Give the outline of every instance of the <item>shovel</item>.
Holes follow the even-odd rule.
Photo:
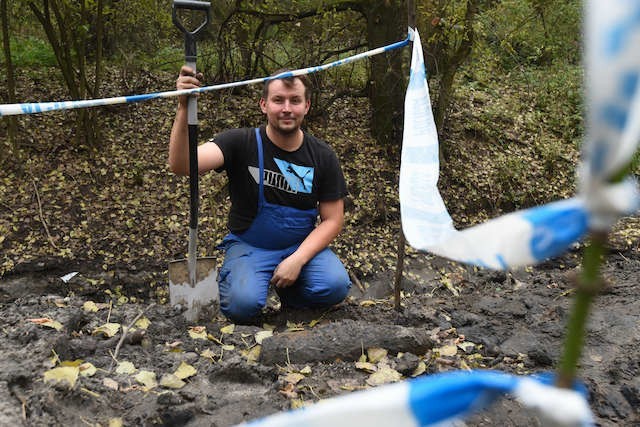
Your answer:
[[[215,258],[211,257],[197,258],[197,233],[199,200],[197,147],[198,137],[197,99],[195,95],[190,95],[188,99],[189,176],[190,188],[190,220],[188,250],[188,258],[169,262],[169,283],[170,305],[184,309],[184,315],[187,321],[194,322],[206,315],[211,316],[216,313],[219,299]],[[185,64],[196,71],[196,48],[195,37],[209,22],[210,3],[204,1],[182,0],[174,0],[173,4],[172,17],[174,23],[185,35]],[[183,26],[178,17],[178,9],[205,12],[205,19],[195,30],[189,31]]]

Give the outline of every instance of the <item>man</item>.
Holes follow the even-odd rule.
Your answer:
[[[247,323],[257,316],[265,305],[269,286],[273,285],[284,306],[296,308],[332,306],[346,298],[351,284],[345,268],[328,246],[342,229],[344,216],[343,199],[347,193],[345,180],[335,153],[326,143],[303,131],[300,126],[310,107],[310,89],[306,76],[267,80],[259,104],[267,119],[267,125],[254,129],[234,129],[223,132],[198,148],[198,173],[214,170],[227,172],[231,202],[228,226],[230,232],[220,245],[225,251],[225,258],[219,273],[220,307],[223,314],[236,323]],[[188,153],[187,97],[180,97],[170,139],[169,164],[173,173],[185,175],[189,174]],[[200,87],[201,75],[193,76],[193,70],[184,66],[176,83],[178,90]],[[316,226],[318,214],[321,221]]]

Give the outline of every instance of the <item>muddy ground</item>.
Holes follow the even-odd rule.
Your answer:
[[[162,303],[148,284],[153,276],[161,283],[164,272],[121,271],[107,275],[80,266],[39,263],[2,279],[0,302],[1,331],[0,338],[0,424],[38,426],[65,425],[105,425],[228,426],[323,399],[374,386],[382,382],[454,369],[489,368],[524,374],[551,370],[558,360],[571,301],[571,278],[578,268],[581,249],[577,248],[559,259],[508,274],[471,269],[423,254],[411,254],[406,262],[401,311],[395,312],[391,295],[392,270],[367,282],[366,293],[354,285],[350,299],[329,311],[279,311],[276,299],[271,299],[263,317],[253,325],[236,325],[232,330],[222,317],[197,323],[207,331],[190,329],[179,312]],[[640,255],[637,242],[611,248],[604,271],[612,284],[598,298],[591,317],[580,373],[590,392],[590,401],[599,426],[640,425],[640,303],[639,299]],[[509,426],[542,425],[510,400],[504,400],[466,421],[469,426]],[[67,361],[89,361],[96,369],[92,375],[80,375],[72,388],[65,382],[44,381],[45,373]],[[177,370],[183,361],[195,369],[181,384],[154,386],[138,374],[142,371],[154,372],[157,380]],[[148,319],[146,328],[122,334],[122,328],[110,338],[96,329],[107,323],[131,324],[135,319]],[[59,330],[28,320],[42,318],[53,319],[62,325]],[[80,273],[65,283],[60,277],[74,270]],[[370,365],[355,365],[364,353]],[[372,348],[384,348],[388,355],[377,355]],[[125,371],[123,362],[131,362],[135,370]],[[373,375],[373,369],[390,375]],[[83,364],[82,373],[92,372]]]

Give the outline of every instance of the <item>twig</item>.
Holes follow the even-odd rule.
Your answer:
[[[401,310],[401,298],[402,282],[404,263],[405,248],[406,242],[402,227],[401,227],[399,235],[397,253],[396,268],[394,280],[394,308],[397,312]]]
[[[351,280],[360,290],[363,294],[367,291],[366,290],[360,281],[357,277],[353,272],[349,271],[348,273]]]
[[[581,276],[577,280],[574,306],[569,319],[562,358],[557,369],[556,386],[570,389],[573,385],[585,337],[585,330],[591,304],[596,296],[603,289],[604,282],[601,276],[601,268],[606,248],[607,232],[592,232],[590,244],[585,249],[583,260],[583,268]]]
[[[44,218],[41,201],[38,190],[36,182],[32,178],[32,183],[34,188],[37,201],[38,204],[39,214],[40,219],[43,225],[47,236],[50,243],[56,250],[60,250],[60,248],[55,244],[49,231],[48,227]]]
[[[123,332],[121,337],[117,344],[112,357],[113,360],[110,367],[109,372],[111,372],[114,366],[114,363],[117,362],[117,356],[122,345],[125,339],[128,332],[142,315],[149,309],[155,305],[155,303],[151,303],[146,309],[140,311],[138,314],[130,323],[126,328],[123,328]]]

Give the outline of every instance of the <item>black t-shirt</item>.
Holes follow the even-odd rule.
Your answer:
[[[327,143],[305,132],[302,145],[293,152],[284,151],[270,141],[264,126],[260,128],[264,155],[264,188],[265,198],[268,203],[292,207],[303,210],[317,208],[318,202],[338,200],[347,195],[346,183],[336,154]],[[228,225],[232,232],[242,232],[249,227],[256,215],[258,202],[259,180],[259,168],[257,152],[257,144],[254,127],[228,130],[217,135],[209,141],[218,144],[224,155],[224,167],[219,171],[226,170],[229,180],[229,191],[231,202]]]

